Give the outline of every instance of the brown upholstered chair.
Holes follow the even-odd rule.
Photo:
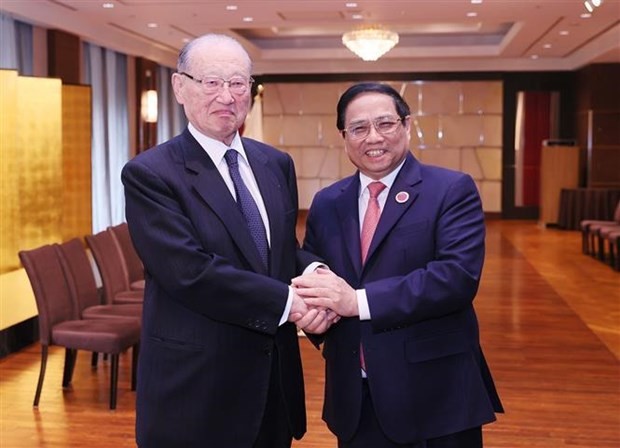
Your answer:
[[[582,234],[582,252],[599,258],[601,259],[602,254],[600,245],[602,241],[597,242],[599,231],[603,228],[616,226],[620,225],[620,201],[618,201],[614,213],[613,220],[582,220],[580,223],[580,227]]]
[[[142,304],[102,304],[94,275],[87,252],[83,244],[77,237],[64,243],[54,245],[60,260],[74,304],[77,308],[81,318],[85,319],[104,318],[121,318],[141,321],[142,309]]]
[[[603,237],[607,242],[609,249],[609,262],[613,269],[620,272],[620,227],[618,229],[606,232],[603,232]]]
[[[617,255],[615,252],[615,248],[617,245],[617,239],[616,235],[620,232],[620,224],[612,226],[605,226],[600,228],[596,234],[597,242],[597,256],[599,260],[608,262],[615,269],[617,269]]]
[[[86,242],[95,260],[100,273],[103,286],[104,296],[104,302],[107,304],[139,304],[143,303],[144,290],[131,290],[123,259],[110,231],[106,230],[96,234],[85,236]]]
[[[102,319],[79,319],[78,311],[72,302],[69,289],[55,248],[49,244],[36,249],[18,252],[31,284],[37,303],[41,349],[41,366],[33,406],[38,407],[46,369],[49,346],[55,345],[65,347],[65,359],[62,386],[67,387],[71,382],[78,349],[109,354],[111,358],[110,391],[110,409],[116,409],[119,355],[133,346],[132,367],[132,390],[135,390],[135,375],[140,333],[140,326],[136,320]]]
[[[115,226],[107,227],[111,232],[116,244],[122,255],[125,263],[130,289],[135,290],[144,290],[145,283],[144,278],[144,266],[137,253],[131,239],[127,223],[122,223]]]

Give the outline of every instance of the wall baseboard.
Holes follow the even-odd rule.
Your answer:
[[[5,357],[12,353],[16,352],[27,346],[37,342],[39,338],[38,317],[36,316],[7,328],[0,331],[0,359]]]

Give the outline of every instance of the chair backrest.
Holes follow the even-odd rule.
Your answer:
[[[55,244],[54,247],[58,254],[65,277],[75,305],[81,315],[85,308],[102,304],[89,257],[81,239],[74,238],[62,244]]]
[[[93,235],[86,235],[85,239],[95,260],[100,273],[103,286],[105,303],[112,304],[117,293],[130,290],[128,277],[124,262],[110,231],[106,230]]]
[[[615,209],[614,216],[614,221],[617,221],[615,222],[620,223],[620,200],[619,200]]]
[[[128,225],[127,223],[122,223],[115,226],[108,227],[108,230],[111,231],[113,237],[117,245],[123,256],[125,262],[130,284],[137,281],[144,280],[144,269],[143,264],[136,251],[130,236]]]
[[[57,323],[78,318],[78,313],[73,304],[69,289],[64,276],[60,261],[53,246],[46,245],[35,249],[20,251],[19,257],[25,269],[33,290],[39,316],[40,342],[44,345],[50,345],[52,340],[51,335],[51,330]]]

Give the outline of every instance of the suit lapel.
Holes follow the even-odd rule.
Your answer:
[[[343,187],[341,194],[335,204],[338,215],[341,228],[341,234],[344,240],[344,246],[350,261],[358,277],[361,273],[362,264],[361,263],[361,254],[360,231],[358,201],[360,184],[359,181],[359,175],[353,175],[349,183]]]
[[[416,200],[419,194],[419,184],[422,180],[419,164],[411,154],[409,153],[403,166],[397,176],[390,190],[377,227],[370,246],[367,257],[367,265],[377,248],[389,233],[406,211],[412,207]]]
[[[229,190],[210,157],[186,129],[184,133],[185,141],[183,148],[186,169],[192,174],[189,181],[196,191],[221,220],[229,231],[232,239],[239,248],[241,253],[245,256],[249,263],[256,272],[267,273],[244,218]]]

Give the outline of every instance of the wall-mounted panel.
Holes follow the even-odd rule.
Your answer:
[[[92,184],[91,165],[91,88],[87,86],[63,85],[62,90],[62,212],[62,240],[65,241],[77,236],[81,236],[92,233],[92,195],[91,188]]]

